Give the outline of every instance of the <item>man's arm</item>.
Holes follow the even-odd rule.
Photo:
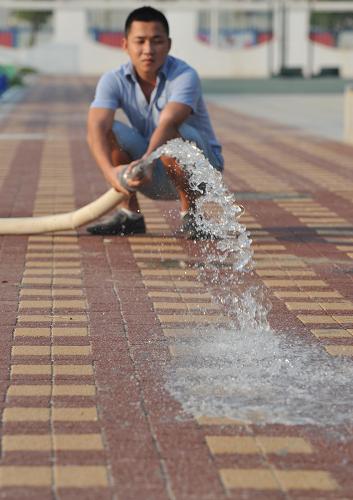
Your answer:
[[[169,102],[160,114],[159,122],[151,137],[148,148],[145,155],[146,156],[150,154],[160,146],[169,140],[179,136],[178,128],[188,117],[191,114],[192,110],[188,105],[176,102]]]
[[[112,164],[111,155],[111,146],[109,140],[109,136],[112,132],[112,128],[114,119],[115,111],[111,109],[101,108],[90,108],[88,117],[87,128],[87,141],[91,151],[98,165],[107,181],[116,189],[121,192],[128,193],[120,184],[117,179],[117,166]]]

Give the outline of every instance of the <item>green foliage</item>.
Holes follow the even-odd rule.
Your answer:
[[[39,11],[19,10],[13,11],[13,15],[19,19],[27,22],[30,24],[31,30],[29,45],[32,46],[34,45],[39,31],[42,25],[45,24],[48,19],[53,13],[50,11]]]

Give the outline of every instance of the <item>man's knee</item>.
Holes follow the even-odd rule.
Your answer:
[[[141,158],[144,154],[148,146],[148,142],[136,129],[129,126],[119,121],[114,121],[112,129],[114,135],[120,147],[134,160]]]

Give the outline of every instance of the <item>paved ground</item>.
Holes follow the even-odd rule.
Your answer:
[[[124,238],[89,237],[84,230],[53,235],[0,237],[0,335],[0,375],[1,435],[0,498],[16,500],[29,499],[216,500],[227,499],[353,499],[353,462],[352,423],[341,426],[258,424],[244,423],[224,415],[189,415],[166,391],[164,379],[165,369],[174,360],[173,339],[196,334],[191,325],[212,323],[214,316],[207,294],[207,283],[195,281],[193,269],[175,266],[180,259],[187,263],[191,245],[174,235],[177,224],[169,212],[176,204],[142,201],[149,229],[146,237]],[[353,241],[352,212],[353,188],[352,147],[299,134],[291,129],[211,105],[215,126],[224,145],[227,167],[226,180],[247,208],[243,220],[253,234],[258,277],[267,288],[272,305],[270,320],[275,331],[285,328],[333,359],[350,360],[353,355],[352,276]],[[0,123],[0,215],[4,217],[66,211],[89,202],[107,189],[86,149],[84,125],[93,82],[86,79],[40,80],[22,100],[4,114]],[[206,309],[209,304],[209,314],[197,314],[198,307]]]
[[[342,93],[338,94],[324,94],[320,93],[315,95],[311,94],[287,94],[265,95],[260,93],[255,95],[251,94],[236,94],[232,95],[220,94],[208,94],[208,100],[217,104],[222,107],[252,116],[258,118],[270,118],[278,123],[291,127],[295,127],[310,134],[340,141],[343,141],[344,133],[344,98]]]

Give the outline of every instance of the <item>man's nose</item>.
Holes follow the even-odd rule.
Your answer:
[[[146,41],[145,42],[143,46],[144,53],[149,53],[147,54],[153,53],[153,44],[149,41],[148,40]]]

